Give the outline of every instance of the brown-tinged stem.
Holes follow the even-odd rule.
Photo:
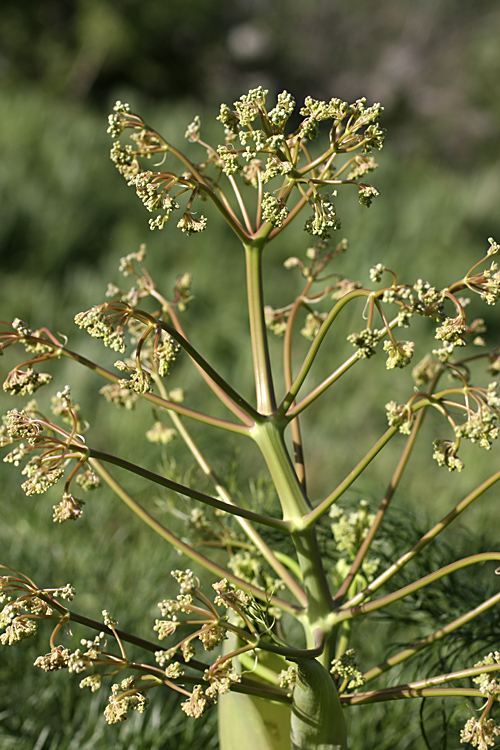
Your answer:
[[[425,534],[409,551],[405,553],[383,573],[376,578],[362,591],[350,600],[349,605],[356,605],[360,603],[370,596],[408,563],[428,544],[444,529],[453,521],[475,500],[500,480],[500,470],[492,475],[480,485],[476,488],[449,513]]]
[[[375,667],[367,671],[363,676],[366,682],[374,679],[386,671],[408,659],[421,650],[431,645],[475,618],[500,602],[500,592],[482,603],[478,606],[422,639],[417,642],[410,647],[402,650],[393,656],[385,660]],[[484,667],[477,670],[477,674],[486,669]],[[495,669],[500,669],[498,664]]]

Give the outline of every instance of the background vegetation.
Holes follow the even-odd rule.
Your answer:
[[[1,319],[23,318],[34,328],[45,325],[70,336],[71,347],[90,352],[93,342],[82,339],[71,322],[74,314],[101,300],[108,280],[118,281],[118,259],[148,242],[148,267],[168,290],[180,273],[193,269],[195,302],[187,314],[187,326],[229,378],[252,386],[244,345],[248,339],[245,312],[231,293],[241,276],[243,260],[225,229],[212,222],[207,234],[188,240],[170,227],[162,233],[149,233],[146,212],[109,162],[106,115],[117,98],[127,101],[173,142],[182,142],[186,125],[199,113],[207,130],[214,127],[220,101],[230,102],[259,83],[275,93],[286,88],[300,101],[307,95],[383,102],[388,137],[374,181],[382,195],[369,212],[339,197],[338,208],[350,246],[340,272],[366,281],[370,265],[381,260],[409,281],[420,275],[436,284],[469,268],[484,253],[487,237],[500,238],[500,101],[496,93],[500,72],[500,8],[495,0],[462,0],[459,13],[456,1],[342,0],[168,0],[3,0],[0,24],[0,214]],[[168,551],[108,495],[93,499],[78,526],[57,528],[51,524],[51,497],[25,498],[11,467],[0,464],[0,545],[2,560],[49,586],[71,582],[77,587],[77,609],[92,616],[107,607],[123,626],[149,637],[157,601],[167,596]],[[0,745],[7,750],[104,750],[109,747],[151,750],[216,747],[213,720],[189,722],[175,710],[176,697],[156,698],[149,712],[116,728],[104,725],[99,697],[84,694],[63,675],[46,675],[28,666],[43,648],[39,640],[0,652]],[[381,361],[378,376],[367,385],[362,373],[349,383],[350,392],[360,389],[355,405],[333,415],[319,409],[309,424],[311,477],[318,496],[325,490],[326,468],[355,453],[360,432],[378,434],[384,419],[383,403],[407,389],[407,374],[386,380]],[[409,526],[425,527],[429,511],[443,513],[485,474],[490,456],[472,455],[465,473],[456,477],[429,467],[429,442],[399,494],[393,530],[382,551],[405,548]],[[130,417],[94,401],[99,381],[78,370],[58,368],[58,386],[68,380],[94,426],[93,443],[104,449],[118,433],[122,456],[169,462],[179,474],[189,471],[175,444],[162,456],[146,457],[147,445],[136,438],[152,419],[145,408]],[[360,748],[425,748],[417,719],[410,731],[407,705],[355,710],[352,714]],[[455,589],[436,588],[432,600],[421,599],[396,613],[393,622],[376,621],[380,639],[404,640],[416,619],[423,623],[461,609],[457,594],[470,603],[489,587],[479,576],[473,580],[453,578]],[[464,529],[453,528],[438,555],[451,558],[497,542],[491,514],[496,498],[489,494]],[[439,709],[415,702],[411,709],[425,717],[430,748],[456,748],[461,706],[444,719]],[[273,306],[283,301],[282,260],[304,251],[308,239],[298,231],[270,259],[267,292]],[[245,477],[231,475],[240,454],[230,445],[216,445],[199,435],[219,471],[246,492]],[[491,622],[483,619],[465,641],[455,641],[433,657],[450,661],[466,647],[481,649],[492,635]],[[388,463],[380,462],[357,494],[375,500],[385,488]],[[172,519],[172,497],[161,495],[151,499],[161,519]],[[489,342],[499,341],[498,310],[488,310]],[[181,371],[184,386],[197,398],[197,385],[187,369]],[[361,632],[359,641],[369,663],[372,648]],[[349,431],[332,435],[332,426],[349,421]],[[1,396],[2,413],[14,403]],[[264,493],[266,484],[256,482],[252,491]],[[379,410],[366,409],[376,394]],[[1,363],[2,376],[8,370],[8,356]]]

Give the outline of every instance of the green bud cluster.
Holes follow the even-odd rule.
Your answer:
[[[347,683],[346,688],[352,690],[363,685],[365,681],[356,658],[355,650],[351,648],[345,651],[340,657],[333,660],[331,666],[330,673],[339,677]]]
[[[3,384],[3,390],[12,395],[31,395],[39,388],[52,380],[52,375],[44,373],[38,373],[31,367],[26,370],[16,369],[12,370]]]
[[[128,717],[128,712],[134,710],[144,714],[150,700],[142,693],[133,689],[134,678],[130,677],[123,680],[121,683],[113,684],[111,689],[112,694],[109,698],[108,704],[104,712],[105,719],[108,724],[114,724],[124,720]]]
[[[353,333],[347,336],[347,340],[355,346],[358,350],[358,354],[359,358],[367,359],[373,356],[376,352],[376,347],[381,338],[381,332],[377,329],[365,329],[358,333]]]
[[[383,348],[388,354],[388,358],[386,362],[386,366],[388,370],[396,368],[404,368],[410,363],[413,355],[415,346],[414,342],[409,341],[399,342],[394,342],[390,340],[384,342]]]
[[[496,742],[495,738],[500,736],[500,728],[492,718],[477,719],[472,716],[466,723],[460,734],[460,742],[463,743],[467,742],[479,750],[488,750],[488,748],[495,746]]]
[[[95,306],[87,311],[79,313],[75,316],[75,322],[81,329],[86,330],[89,335],[95,338],[102,339],[105,346],[122,353],[126,351],[123,328],[119,326],[115,328],[111,322],[111,316],[105,314],[108,307],[107,303]]]
[[[463,462],[457,457],[458,443],[447,440],[438,439],[433,442],[434,451],[433,458],[439,466],[448,468],[450,472],[456,470],[459,472],[463,471],[464,466]]]
[[[264,221],[267,221],[277,227],[282,227],[288,215],[289,211],[286,205],[279,199],[269,193],[264,193],[264,195],[261,203],[262,217]]]

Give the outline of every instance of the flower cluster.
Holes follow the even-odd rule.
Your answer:
[[[130,105],[122,102],[118,100],[113,107],[113,113],[108,116],[108,127],[107,131],[113,138],[117,138],[123,131],[123,130],[129,126],[129,117],[131,113]]]
[[[311,311],[306,316],[304,325],[300,332],[303,337],[309,340],[313,340],[316,336],[328,315],[326,312]]]
[[[330,198],[335,197],[335,191],[331,196],[325,195],[316,195],[313,204],[314,214],[305,221],[304,230],[313,236],[317,236],[324,240],[328,240],[331,236],[329,230],[338,230],[341,226],[340,220],[336,213],[335,207]]]
[[[361,205],[369,208],[373,200],[373,199],[379,195],[379,191],[373,186],[363,183],[359,183],[359,191],[358,193],[360,206]]]
[[[27,370],[23,370],[16,368],[10,372],[7,378],[3,384],[3,390],[12,395],[31,395],[39,388],[52,380],[52,375],[44,373],[38,373],[30,366]]]
[[[500,682],[498,678],[498,672],[486,672],[477,676],[473,680],[478,686],[481,692],[486,696],[494,695],[500,698]],[[500,669],[500,652],[496,651],[494,652],[490,652],[485,658],[474,664],[475,667],[490,666],[498,665]]]
[[[104,713],[107,724],[114,724],[126,719],[130,710],[135,710],[142,714],[146,709],[149,702],[148,698],[142,693],[138,691],[133,687],[135,680],[133,677],[127,677],[119,683],[113,684],[111,689],[112,693]]]
[[[82,508],[85,502],[76,498],[70,492],[64,492],[61,502],[57,505],[53,506],[54,513],[53,514],[53,520],[57,523],[62,523],[67,520],[78,520],[82,514]]]
[[[150,392],[152,388],[152,382],[151,375],[142,366],[132,368],[130,378],[123,378],[118,381],[118,385],[120,389],[129,390],[139,395]],[[118,369],[125,370],[129,369],[123,362],[119,361],[114,364]]]
[[[201,626],[175,646],[163,652],[162,659],[172,658],[179,647],[186,663],[196,654],[193,641],[197,639],[202,643],[204,650],[212,650],[226,638],[226,630],[221,624],[221,620],[211,604],[209,610],[205,609],[209,603],[199,590],[199,582],[190,569],[185,571],[175,570],[171,573],[178,583],[180,588],[180,593],[175,600],[162,600],[158,605],[164,619],[156,620],[153,628],[161,640],[174,634],[183,621],[179,619],[179,613],[191,615],[203,616],[203,619],[189,620],[189,624]]]
[[[4,631],[0,637],[0,644],[5,645],[12,645],[33,636],[37,631],[37,623],[40,618],[52,616],[53,612],[49,604],[38,595],[42,592],[37,591],[29,584],[20,583],[18,578],[8,575],[0,578],[0,601],[4,606],[0,613],[0,628]],[[15,599],[11,595],[14,591],[18,592],[20,588],[24,590],[23,594]]]
[[[330,510],[329,515],[332,520],[331,531],[336,543],[337,550],[341,555],[337,561],[335,566],[334,577],[340,581],[344,579],[348,572],[351,564],[354,560],[362,542],[366,536],[375,518],[374,514],[369,512],[369,503],[363,499],[359,501],[357,510],[347,513],[337,505],[333,505]],[[358,573],[358,580],[364,586],[373,579],[380,562],[378,558],[371,556],[365,556],[362,567],[362,574]]]
[[[270,306],[266,306],[264,309],[265,321],[266,327],[276,335],[281,337],[285,333],[287,326],[287,318],[288,320],[287,312],[283,310],[275,310]]]
[[[219,696],[229,692],[232,684],[237,683],[241,681],[241,676],[235,670],[230,659],[217,662],[214,666],[204,671],[204,680],[210,682],[209,686],[205,691],[205,695],[216,703]]]
[[[494,261],[489,268],[484,273],[484,281],[482,287],[481,298],[489,305],[494,305],[500,296],[500,272],[498,269],[498,264]]]
[[[373,329],[367,328],[358,333],[353,333],[347,336],[347,340],[355,346],[358,350],[358,357],[366,359],[372,357],[376,352],[376,347],[380,340],[381,336],[381,332],[377,329]]]
[[[263,197],[261,207],[263,220],[267,221],[277,227],[282,227],[289,213],[287,206],[279,199],[269,193],[265,193]]]
[[[168,427],[159,421],[156,421],[151,429],[146,432],[146,437],[149,442],[165,445],[169,444],[176,437],[177,433],[175,429]]]
[[[414,414],[411,408],[406,404],[399,404],[394,401],[390,401],[385,406],[387,413],[387,419],[390,426],[398,427],[399,432],[406,435],[410,434],[414,419]]]
[[[472,716],[466,723],[464,728],[460,734],[460,743],[468,743],[479,750],[488,750],[488,748],[493,747],[496,743],[495,737],[500,736],[500,728],[493,719],[478,720]]]
[[[136,193],[148,211],[162,210],[168,215],[164,218],[166,220],[171,211],[179,207],[177,203],[170,197],[168,191],[177,181],[177,177],[171,173],[159,172],[154,172],[147,170],[132,176],[127,185],[135,187]]]
[[[33,665],[47,672],[57,671],[68,667],[69,660],[72,653],[70,649],[64,648],[61,644],[53,647],[49,653],[43,656],[38,656]]]
[[[189,236],[194,233],[199,233],[205,231],[207,224],[207,219],[203,216],[196,218],[191,212],[185,212],[177,224],[177,228],[181,229],[182,232]]]
[[[26,464],[21,473],[29,478],[21,485],[27,496],[44,493],[64,476],[64,469],[57,465],[54,466],[52,461],[44,462],[42,456],[35,456]]]
[[[102,386],[99,392],[105,399],[109,403],[111,403],[118,407],[121,407],[130,410],[135,407],[139,394],[129,389],[117,384]]]
[[[386,364],[387,369],[402,368],[408,365],[411,361],[415,347],[414,342],[409,341],[399,342],[394,342],[389,340],[384,342],[383,348],[388,354],[388,358]]]
[[[450,472],[456,470],[460,473],[464,467],[463,463],[457,456],[458,444],[448,440],[438,439],[433,442],[434,451],[433,458],[439,466],[446,467],[448,468]]]
[[[113,322],[113,314],[107,302],[96,306],[87,311],[79,313],[75,316],[75,322],[80,328],[85,330],[94,338],[102,339],[105,346],[121,353],[125,352],[126,348],[124,337],[123,327],[119,325],[115,326]]]
[[[497,416],[490,408],[482,407],[477,411],[470,414],[467,420],[463,423],[455,426],[454,430],[457,437],[467,439],[474,443],[478,443],[483,448],[487,450],[491,449],[491,441],[497,439],[500,429],[496,426]]]
[[[351,648],[345,651],[339,658],[334,659],[331,663],[330,673],[341,678],[348,689],[354,689],[363,685],[365,681],[356,658],[355,650]]]
[[[292,187],[296,186],[313,209],[313,214],[306,222],[305,231],[322,238],[328,238],[330,231],[340,228],[340,221],[329,196],[321,196],[318,191],[321,186],[347,182],[336,178],[350,168],[347,183],[354,183],[378,166],[368,153],[383,146],[385,131],[377,124],[383,110],[379,104],[367,107],[364,98],[350,104],[339,99],[332,99],[328,102],[306,97],[299,114],[304,118],[293,132],[285,132],[296,105],[294,98],[287,91],[279,92],[275,106],[269,109],[266,104],[267,90],[257,87],[235,101],[232,108],[222,103],[217,120],[224,126],[225,142],[215,148],[201,140],[201,122],[198,115],[188,127],[184,136],[190,141],[207,149],[206,161],[195,165],[171,146],[126,105],[118,101],[110,118],[108,132],[116,139],[128,128],[133,130],[131,137],[136,144],[123,146],[116,140],[111,151],[112,159],[149,211],[163,211],[149,222],[151,229],[163,228],[172,210],[179,208],[177,197],[189,189],[190,193],[185,213],[176,226],[187,234],[204,231],[206,224],[206,217],[197,218],[191,209],[195,198],[210,197],[234,229],[238,223],[242,233],[251,233],[249,217],[243,205],[244,201],[234,178],[240,176],[246,184],[258,188],[276,178],[283,178],[281,194],[267,193],[261,201],[260,218],[279,231],[290,212],[286,205]],[[303,141],[316,140],[321,122],[332,121],[329,147],[319,159],[314,159],[306,166],[298,166],[301,160],[310,160]],[[170,152],[183,163],[179,173],[143,169],[139,159]],[[245,221],[241,223],[220,186],[222,176],[229,177],[236,199],[245,216]],[[379,191],[367,183],[359,183],[359,202],[368,207]],[[349,161],[336,171],[332,167],[336,154],[349,153]],[[180,186],[177,195],[169,194],[174,185]],[[214,178],[209,171],[211,166],[218,168]],[[361,154],[352,154],[358,148]]]

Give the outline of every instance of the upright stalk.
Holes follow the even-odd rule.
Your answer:
[[[264,415],[269,415],[275,412],[276,406],[268,346],[267,335],[264,316],[262,273],[262,259],[263,241],[245,244],[247,287],[249,315],[257,404],[257,410]]]

